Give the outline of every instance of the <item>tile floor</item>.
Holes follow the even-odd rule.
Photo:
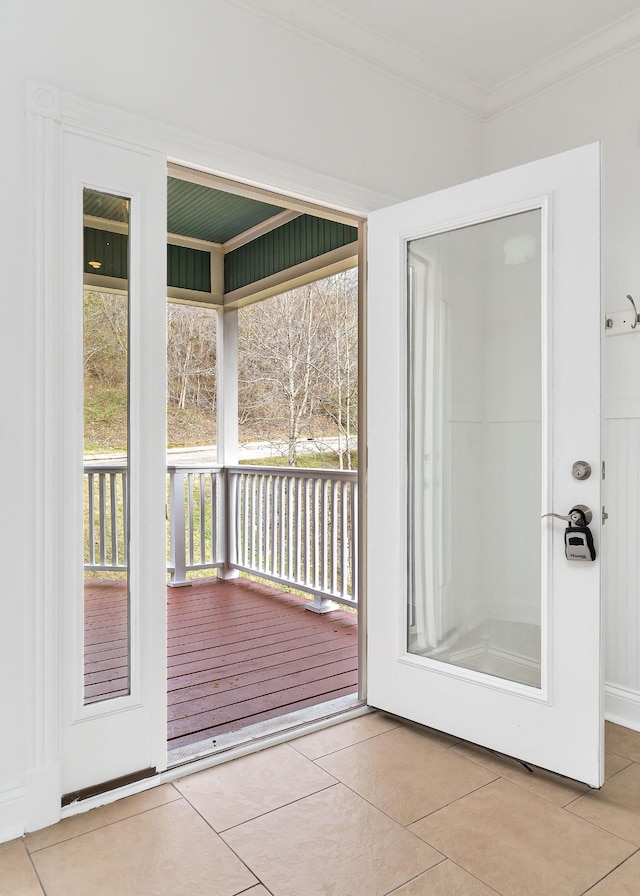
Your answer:
[[[191,776],[73,818],[0,846],[0,896],[239,896],[522,896],[637,896],[640,892],[640,734],[607,723],[607,782],[599,792],[536,769],[532,774],[517,763],[438,733],[405,725],[378,712]]]

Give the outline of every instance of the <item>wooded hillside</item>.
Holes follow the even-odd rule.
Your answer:
[[[296,465],[296,441],[305,438],[340,437],[341,466],[349,467],[357,433],[358,350],[357,271],[349,271],[239,310],[239,417],[241,441],[264,440],[287,444],[288,463]],[[167,405],[169,446],[212,445],[216,440],[216,311],[169,303],[167,307]],[[128,317],[126,297],[89,291],[85,294],[84,345],[85,385],[85,451],[90,452],[118,451],[126,446],[126,408]]]

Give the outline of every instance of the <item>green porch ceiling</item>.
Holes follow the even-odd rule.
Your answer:
[[[168,216],[167,229],[169,233],[196,238],[210,242],[223,244],[234,237],[282,212],[284,208],[175,178],[168,177]]]
[[[241,288],[356,241],[358,236],[357,228],[309,215],[302,215],[232,251],[225,256],[224,273],[225,293]]]
[[[204,247],[200,249],[171,242],[171,235],[213,243],[224,248],[224,244],[258,225],[262,225],[283,212],[286,208],[176,178],[168,177],[168,203],[167,286],[183,290],[191,290],[201,295],[211,293],[211,253]],[[244,288],[357,241],[357,227],[302,213],[224,254],[224,293]],[[84,272],[92,276],[93,287],[98,289],[101,276],[126,280],[128,265],[128,236],[125,231],[129,208],[122,198],[85,190],[84,202],[85,223],[84,232]],[[106,229],[109,221],[114,223],[114,230]]]

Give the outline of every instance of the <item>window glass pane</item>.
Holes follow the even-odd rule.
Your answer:
[[[413,653],[497,677],[541,687],[541,474],[542,418],[541,327],[541,213],[538,209],[411,241],[408,247],[408,373],[409,384],[408,519],[408,650]]]
[[[128,694],[130,690],[129,506],[128,499],[129,467],[129,336],[128,249],[129,199],[86,189],[84,195],[84,281],[83,326],[84,375],[84,488],[85,554],[84,619],[85,647],[84,694],[86,704]]]

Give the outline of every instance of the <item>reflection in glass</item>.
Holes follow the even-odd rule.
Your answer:
[[[539,688],[541,683],[541,543],[540,539],[542,414],[541,332],[541,212],[537,209],[409,242],[408,251],[408,567],[408,649],[411,653]]]
[[[83,313],[84,395],[84,517],[85,521],[84,652],[84,703],[91,703],[130,693],[129,507],[128,498],[129,409],[129,346],[128,243],[129,199],[84,189],[84,290]]]

